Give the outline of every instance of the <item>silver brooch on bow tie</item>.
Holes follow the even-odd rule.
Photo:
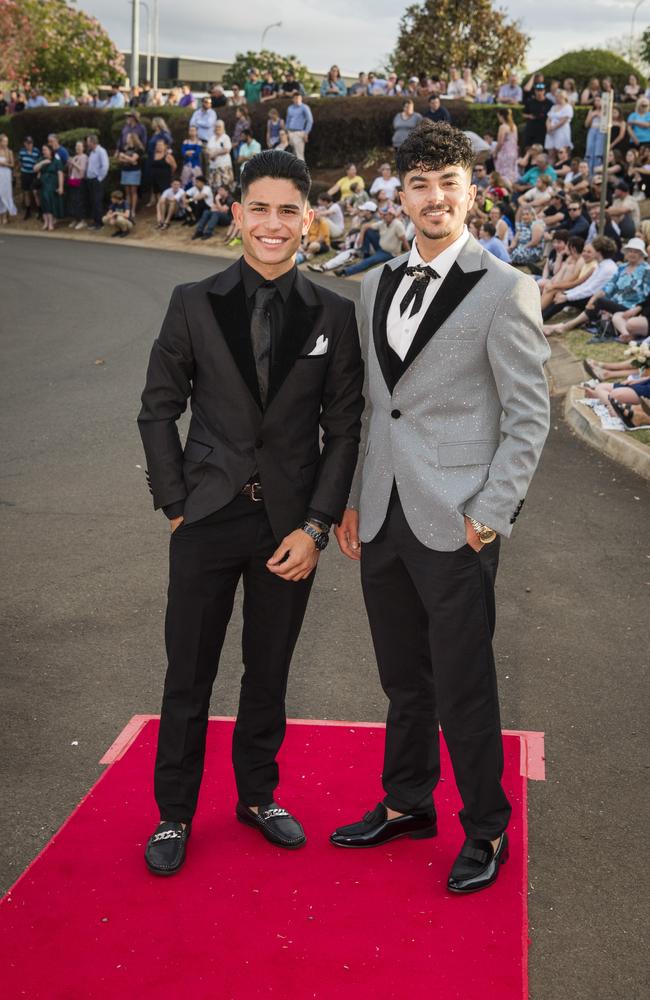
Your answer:
[[[429,275],[426,271],[418,267],[414,267],[411,272],[411,276],[416,280],[428,279]]]

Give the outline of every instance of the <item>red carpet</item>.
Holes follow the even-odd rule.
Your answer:
[[[348,851],[330,846],[326,837],[337,824],[355,819],[379,799],[383,728],[357,725],[290,724],[282,754],[282,784],[277,798],[302,820],[309,838],[306,847],[294,853],[277,849],[234,819],[235,790],[230,765],[231,721],[210,722],[206,774],[184,869],[174,878],[161,879],[147,873],[141,853],[157,818],[150,782],[158,722],[134,723],[129,748],[111,766],[52,841],[0,903],[0,965],[4,999],[57,1000],[176,997],[198,1000],[373,1000],[377,998],[455,1000],[524,1000],[527,996],[527,879],[526,776],[541,777],[540,743],[521,734],[505,735],[505,787],[513,805],[510,858],[491,890],[461,899],[445,890],[447,872],[463,838],[455,813],[460,806],[445,752],[442,779],[436,798],[441,832],[435,841],[404,840],[368,851]]]

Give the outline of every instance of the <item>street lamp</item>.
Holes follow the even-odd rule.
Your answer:
[[[261,40],[260,51],[264,51],[264,45],[266,36],[268,32],[273,28],[282,28],[282,22],[277,22],[267,26],[264,30],[262,34]],[[639,1],[642,2],[642,0]]]
[[[139,83],[139,38],[140,32],[139,13],[139,0],[132,0],[131,61],[130,71],[131,81],[131,87],[136,87]]]
[[[634,29],[636,14],[638,9],[645,0],[637,0],[633,10],[631,21],[630,37],[629,50],[629,60],[631,63],[633,51]]]

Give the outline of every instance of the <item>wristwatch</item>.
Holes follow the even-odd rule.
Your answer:
[[[324,550],[328,544],[329,540],[329,535],[328,530],[322,530],[323,525],[319,523],[321,527],[316,527],[314,523],[306,520],[301,526],[302,530],[311,537],[319,551]]]
[[[495,530],[468,516],[468,519],[477,534],[480,541],[484,544],[488,544],[494,541],[497,537],[497,533]]]

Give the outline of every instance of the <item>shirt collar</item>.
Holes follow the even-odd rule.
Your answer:
[[[245,293],[248,298],[253,298],[258,288],[265,284],[270,284],[275,285],[282,299],[286,304],[295,282],[297,270],[295,264],[292,269],[276,279],[269,281],[247,263],[243,256],[240,260],[241,275]]]
[[[417,240],[414,241],[410,254],[408,262],[408,267],[417,266],[423,267],[430,266],[444,279],[456,260],[469,238],[469,231],[465,225],[460,236],[448,247],[437,256],[429,262],[425,262],[419,253],[417,246]]]

